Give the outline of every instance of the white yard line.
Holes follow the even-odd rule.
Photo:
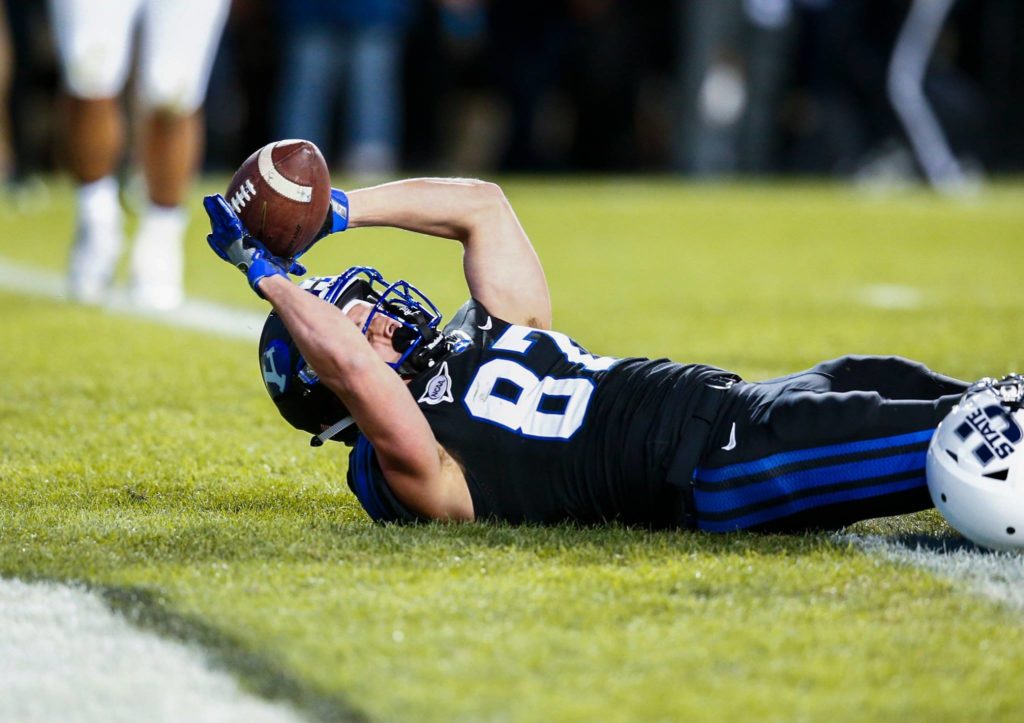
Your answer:
[[[141,318],[158,323],[244,340],[258,340],[267,314],[233,308],[207,301],[189,299],[180,307],[172,311],[154,311],[137,307],[123,288],[115,288],[102,308],[111,313]],[[12,291],[27,295],[56,300],[67,300],[67,291],[64,276],[53,271],[0,259],[0,290]]]
[[[911,565],[925,569],[939,576],[963,585],[975,593],[1019,610],[1024,610],[1024,555],[1017,553],[1000,553],[981,550],[967,543],[951,540],[948,549],[936,549],[918,544],[906,544],[875,535],[839,535],[840,540],[848,541],[868,552],[898,563]]]
[[[0,580],[0,721],[231,721],[280,722],[303,720],[290,705],[270,703],[241,690],[231,674],[212,668],[199,646],[170,641],[137,628],[111,609],[94,593],[69,585]],[[190,300],[174,312],[151,312],[135,308],[123,290],[115,290],[105,308],[110,313],[138,317],[158,323],[251,341],[258,340],[266,315],[227,307],[208,302]],[[59,301],[67,297],[64,277],[52,271],[0,260],[0,289]]]
[[[896,284],[873,284],[861,287],[857,293],[857,297],[861,304],[871,307],[888,310],[913,310],[921,308],[924,303],[924,297],[921,291],[911,286]]]
[[[112,612],[96,593],[57,583],[26,583],[16,580],[1,580],[0,585],[0,721],[187,721],[281,723],[303,720],[289,705],[269,702],[244,692],[228,673],[211,668],[201,649],[139,630],[120,615]]]

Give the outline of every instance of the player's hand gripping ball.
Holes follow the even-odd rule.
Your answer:
[[[245,273],[252,288],[258,295],[263,296],[259,288],[259,282],[264,278],[274,275],[286,276],[290,274],[302,275],[306,273],[306,268],[293,259],[284,259],[271,254],[262,243],[247,234],[237,216],[221,195],[217,194],[205,197],[203,203],[211,224],[211,232],[207,238],[210,247],[220,257]]]
[[[262,243],[273,255],[285,259],[296,258],[321,236],[331,217],[331,184],[328,167],[319,149],[309,141],[292,139],[274,142],[259,149],[244,162],[229,183],[225,198],[250,235]]]

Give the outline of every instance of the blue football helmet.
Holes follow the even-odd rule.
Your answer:
[[[356,300],[373,305],[361,331],[365,334],[375,316],[381,314],[399,323],[392,338],[392,344],[401,357],[390,364],[402,377],[410,378],[431,367],[451,349],[438,327],[442,317],[434,304],[421,292],[405,280],[388,283],[375,268],[356,266],[336,276],[310,278],[302,282],[301,287],[343,310]],[[260,362],[266,388],[282,416],[293,426],[314,434],[311,444],[318,446],[328,439],[354,444],[358,431],[342,401],[320,382],[315,370],[305,361],[281,319],[273,310],[265,323],[259,345]]]

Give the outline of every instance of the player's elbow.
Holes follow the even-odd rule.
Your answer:
[[[465,225],[463,242],[475,237],[486,236],[498,226],[514,216],[511,206],[502,188],[496,183],[480,180],[467,181],[469,190],[466,195],[464,210]]]
[[[474,178],[457,178],[447,181],[460,187],[464,202],[473,202],[471,201],[483,202],[504,196],[504,195],[499,185],[493,182]]]
[[[494,213],[509,206],[508,200],[502,188],[497,183],[480,180],[476,180],[473,185],[476,198],[476,207],[481,210],[487,213]]]

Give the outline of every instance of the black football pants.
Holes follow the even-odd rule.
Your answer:
[[[846,356],[789,376],[757,383],[740,382],[729,389],[716,417],[701,461],[694,473],[693,498],[697,528],[707,531],[833,529],[862,519],[908,513],[932,506],[925,482],[925,455],[933,431],[969,385],[933,372],[920,363],[896,357]]]

